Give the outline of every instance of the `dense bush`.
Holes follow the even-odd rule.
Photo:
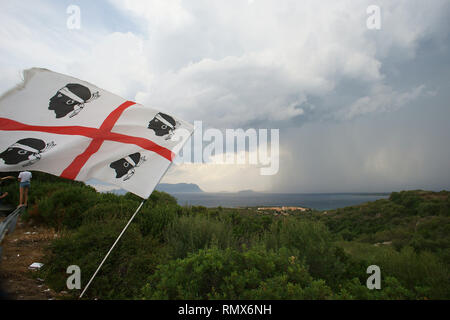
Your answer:
[[[164,203],[156,204],[152,207],[143,207],[136,218],[136,222],[139,226],[141,232],[144,236],[148,235],[152,235],[154,237],[163,241],[166,230],[171,224],[174,220],[177,214],[177,206],[172,204]]]
[[[82,213],[92,207],[97,202],[97,194],[95,190],[89,187],[72,185],[67,185],[62,188],[46,196],[35,200],[38,212],[44,223],[57,229],[60,229],[64,227],[71,229],[79,228],[82,222]]]
[[[436,193],[424,191],[404,191],[391,194],[389,200],[379,200],[362,205],[329,211],[326,215],[316,212],[316,218],[324,223],[332,233],[338,235],[343,239],[349,241],[359,241],[371,243],[390,242],[399,250],[406,246],[411,246],[418,250],[427,250],[443,255],[450,249],[449,235],[450,221],[450,193],[445,191]]]
[[[412,248],[406,247],[399,252],[390,249],[378,251],[372,262],[380,267],[384,274],[390,275],[395,278],[406,288],[414,292],[416,298],[427,298],[429,299],[450,298],[450,275],[448,267],[441,262],[436,256],[428,252],[424,252],[416,253]]]
[[[204,249],[215,245],[222,249],[236,246],[236,242],[233,236],[233,230],[229,224],[210,218],[203,216],[182,216],[175,220],[174,220],[167,232],[167,243],[174,258],[184,258],[190,253],[195,253],[200,249]]]
[[[332,241],[332,236],[325,226],[321,223],[296,219],[294,217],[290,219],[285,219],[273,224],[270,230],[263,237],[265,245],[271,249],[278,250],[281,248],[288,248],[297,254],[299,258],[304,262],[312,276],[318,279],[325,279],[329,285],[337,285],[342,276],[348,277],[347,271],[350,271],[349,259],[340,249],[336,247]]]
[[[148,274],[152,273],[155,266],[161,259],[163,255],[159,249],[158,241],[150,237],[142,237],[137,224],[132,224],[104,264],[100,272],[90,287],[87,297],[95,297],[121,299],[131,298],[137,294]],[[82,286],[83,288],[115,240],[127,221],[119,219],[111,219],[98,223],[89,223],[81,226],[77,231],[65,235],[60,239],[54,240],[49,248],[49,253],[46,258],[42,274],[50,286],[56,290],[66,290],[67,267],[71,265],[78,265],[82,273]]]
[[[363,300],[403,300],[414,299],[414,293],[403,287],[397,279],[393,277],[386,277],[382,282],[382,290],[368,290],[366,285],[361,283],[357,278],[345,282],[339,293],[332,298],[339,299],[348,300],[352,299]]]
[[[82,214],[82,219],[83,223],[101,223],[108,220],[115,219],[126,219],[130,218],[133,213],[139,205],[139,202],[123,198],[124,197],[119,197],[114,201],[111,199],[103,199],[99,201],[90,207],[85,210]]]
[[[271,225],[273,220],[268,216],[257,214],[254,212],[249,212],[245,211],[244,213],[237,211],[232,211],[220,216],[233,227],[233,232],[237,239],[241,239],[241,243],[245,243],[247,238],[254,236],[260,235],[269,229]]]
[[[143,296],[147,299],[325,299],[332,295],[331,289],[327,287],[323,281],[314,281],[303,264],[294,256],[290,256],[288,250],[282,249],[277,251],[267,250],[262,247],[257,247],[241,251],[230,248],[223,250],[216,247],[203,249],[194,254],[190,254],[187,258],[175,260],[159,266],[157,271],[149,278],[148,283],[143,289]]]
[[[412,248],[408,247],[403,248],[400,252],[389,246],[379,247],[363,243],[351,242],[342,242],[338,244],[343,247],[345,251],[361,260],[366,267],[370,265],[376,265],[380,267],[382,276],[382,291],[384,291],[387,285],[385,279],[390,277],[394,279],[404,288],[408,290],[408,294],[404,298],[425,299],[448,299],[450,296],[450,271],[447,264],[434,254],[426,251],[420,252],[415,252]],[[376,297],[377,295],[371,295],[369,297]]]

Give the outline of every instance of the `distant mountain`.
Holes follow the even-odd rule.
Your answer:
[[[162,191],[168,193],[200,193],[204,192],[199,186],[195,184],[181,183],[173,184],[165,183],[161,183],[156,186],[155,190]],[[95,188],[99,192],[108,192],[113,193],[117,195],[126,195],[127,191],[110,184],[104,183],[95,179],[91,179],[87,184]]]
[[[248,189],[244,190],[238,191],[238,193],[245,193],[243,194],[248,193],[257,193],[255,191],[250,189]]]
[[[163,191],[170,194],[171,193],[188,193],[186,192],[192,193],[203,192],[198,185],[190,183],[183,183],[171,184],[165,183],[161,183],[156,186],[156,190],[161,191]]]

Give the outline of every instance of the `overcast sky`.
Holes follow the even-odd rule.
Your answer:
[[[201,119],[204,128],[280,128],[280,169],[277,175],[262,176],[257,165],[186,164],[173,166],[162,181],[196,183],[205,191],[235,191],[245,189],[280,192],[363,192],[419,189],[440,190],[450,188],[450,2],[446,0],[322,1],[227,0],[95,1],[20,1],[0,0],[0,91],[5,91],[20,81],[22,70],[31,67],[43,67],[80,78],[131,100],[172,113],[190,122]],[[368,30],[366,22],[370,15],[366,10],[372,4],[381,8],[381,29]],[[68,8],[71,4],[79,6],[81,12],[80,29],[67,29]]]

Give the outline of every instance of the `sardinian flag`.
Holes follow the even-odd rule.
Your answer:
[[[165,173],[176,155],[193,132],[192,125],[165,112],[152,109],[120,97],[84,81],[44,69],[34,68],[24,71],[24,82],[0,96],[0,171],[12,171],[33,170],[47,172],[64,178],[83,181],[93,178],[116,185],[141,197],[147,198]]]

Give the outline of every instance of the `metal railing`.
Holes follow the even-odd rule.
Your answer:
[[[11,234],[15,229],[17,222],[18,218],[23,211],[25,207],[23,206],[17,208],[4,219],[0,224],[0,244],[0,246],[2,242],[6,234]],[[1,246],[0,247],[0,260],[2,255],[2,250]]]

